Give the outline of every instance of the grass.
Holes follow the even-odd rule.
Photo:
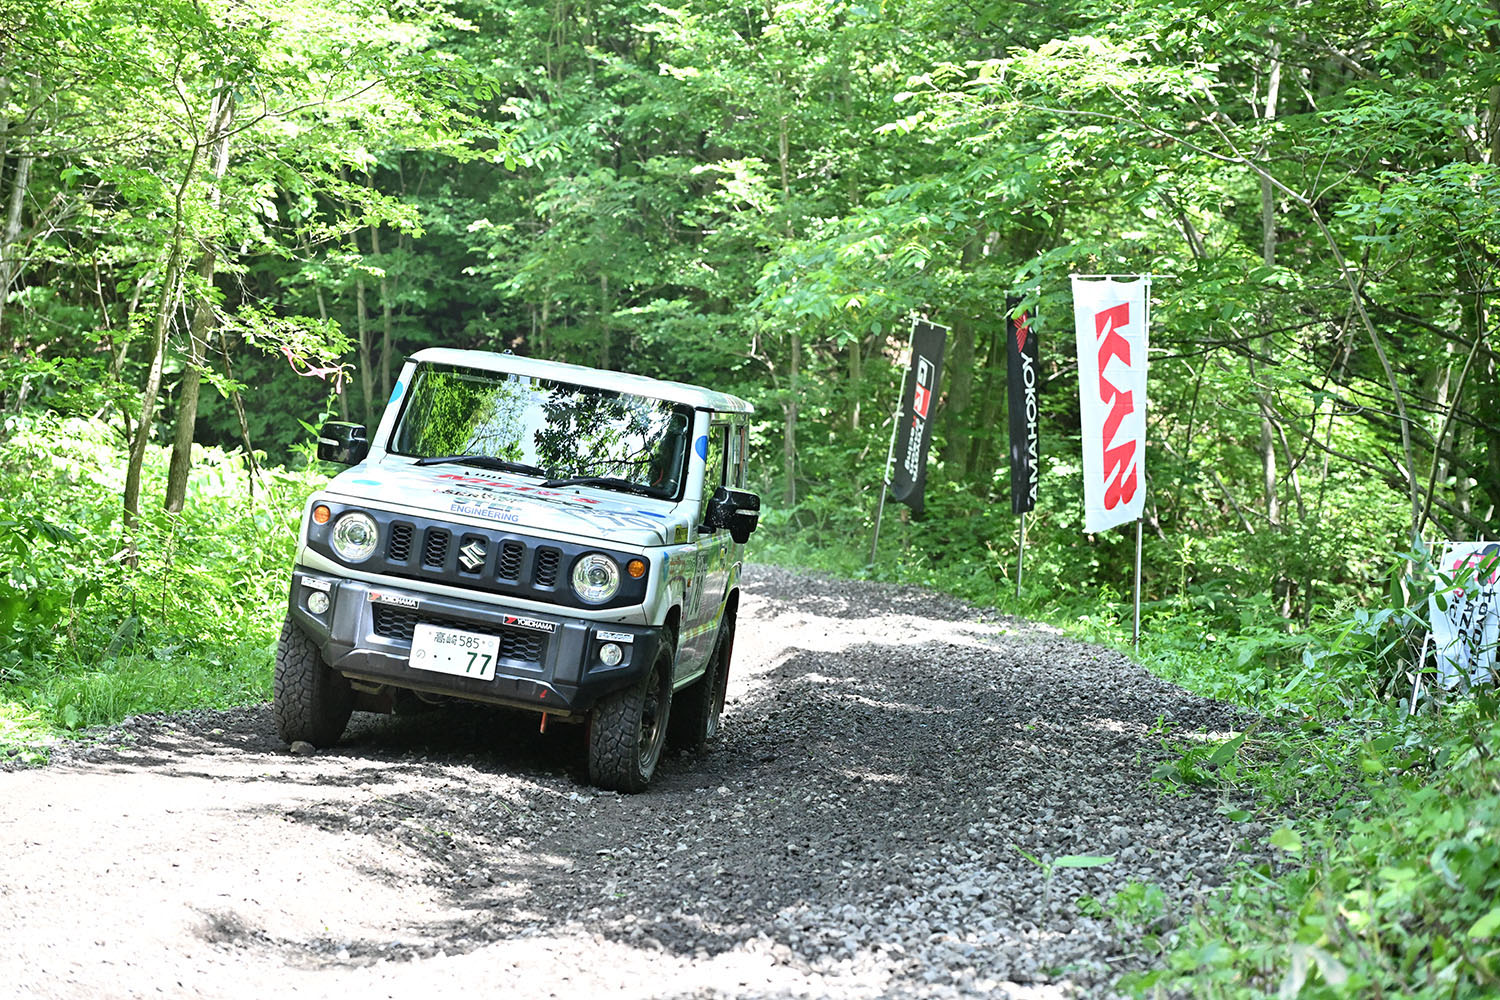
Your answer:
[[[172,515],[159,510],[167,459],[164,449],[151,449],[145,471],[140,520],[134,532],[139,564],[132,568],[121,557],[127,545],[119,511],[124,458],[106,428],[96,422],[38,416],[0,445],[0,696],[0,755],[33,761],[44,758],[47,744],[88,727],[113,723],[135,714],[257,703],[269,697],[275,635],[280,624],[302,500],[322,479],[316,472],[265,471],[252,486],[241,455],[197,449],[185,508]]]

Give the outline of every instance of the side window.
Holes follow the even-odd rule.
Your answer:
[[[707,506],[709,500],[718,487],[725,485],[727,426],[722,424],[711,424],[708,440],[708,450],[705,463],[703,494],[700,509],[700,522],[706,518]]]
[[[729,454],[728,465],[729,485],[735,489],[744,489],[746,481],[746,428],[743,423],[729,428]]]

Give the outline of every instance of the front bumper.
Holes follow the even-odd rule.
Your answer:
[[[320,647],[325,663],[349,678],[434,694],[526,708],[566,716],[588,711],[597,700],[638,680],[656,658],[662,635],[657,629],[589,621],[561,614],[543,614],[359,581],[300,569],[294,572],[288,601],[292,619]],[[409,658],[413,628],[422,623],[498,636],[501,641],[496,676],[488,681],[412,668]],[[608,640],[625,652],[620,664],[608,667],[599,659],[599,647]],[[309,609],[308,598],[317,592],[329,596],[328,610],[318,614]]]

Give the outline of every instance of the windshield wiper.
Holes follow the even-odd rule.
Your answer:
[[[428,466],[453,463],[473,465],[483,468],[524,474],[541,477],[548,476],[547,471],[537,466],[481,454],[464,454],[460,455],[426,457],[418,459],[415,464],[419,466]]]
[[[600,487],[618,490],[644,496],[661,498],[661,494],[658,490],[616,477],[594,476],[576,476],[571,477],[547,479],[541,485],[546,488],[554,488],[579,485]]]

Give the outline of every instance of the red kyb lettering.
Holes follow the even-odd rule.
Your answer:
[[[1126,416],[1133,412],[1133,394],[1129,392],[1120,393],[1101,379],[1101,385],[1110,389],[1110,395],[1105,395],[1101,388],[1101,396],[1106,401],[1112,400],[1112,404],[1103,427],[1102,438],[1108,455],[1108,445],[1114,440],[1115,434]],[[1110,467],[1106,462],[1106,473]]]
[[[1110,360],[1117,357],[1128,367],[1131,363],[1129,342],[1117,331],[1128,324],[1128,302],[1123,304],[1101,312],[1096,317],[1096,327],[1100,341],[1098,356],[1098,369],[1102,379]],[[1107,402],[1109,397],[1101,394],[1101,398]]]
[[[1096,339],[1103,339],[1110,331],[1129,325],[1129,302],[1124,302],[1096,314]]]
[[[1103,454],[1105,471],[1104,475],[1107,483],[1103,506],[1108,510],[1112,510],[1122,502],[1128,503],[1134,498],[1137,481],[1137,469],[1133,462],[1135,449],[1135,441],[1127,441],[1114,448],[1105,448]],[[1110,475],[1116,470],[1121,470],[1111,481]]]
[[[1110,360],[1118,358],[1128,367],[1130,363],[1130,344],[1118,331],[1129,324],[1129,303],[1122,303],[1096,314],[1096,334],[1099,341],[1098,364],[1100,399],[1111,406],[1102,430],[1103,473],[1106,484],[1104,506],[1108,511],[1134,498],[1138,480],[1135,459],[1136,441],[1130,440],[1113,447],[1111,445],[1125,417],[1133,412],[1133,393],[1120,391],[1104,377]]]

